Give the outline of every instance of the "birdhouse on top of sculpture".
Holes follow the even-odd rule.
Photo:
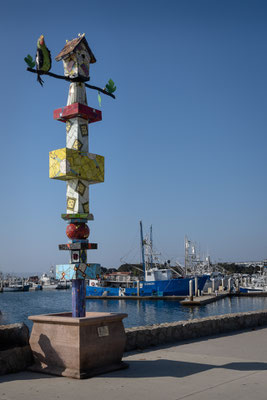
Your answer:
[[[64,71],[64,75],[70,78],[83,78],[83,80],[90,80],[89,73],[89,66],[97,61],[96,60],[95,57],[88,44],[85,38],[85,34],[84,34],[79,36],[79,37],[67,42],[63,49],[61,51],[56,57],[56,61],[63,60]]]

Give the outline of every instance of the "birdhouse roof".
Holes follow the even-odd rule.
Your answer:
[[[55,57],[56,61],[59,61],[65,58],[70,54],[74,52],[77,46],[82,42],[83,42],[91,58],[90,63],[95,63],[96,61],[96,59],[88,44],[84,34],[79,37],[67,42],[66,44],[59,54]]]

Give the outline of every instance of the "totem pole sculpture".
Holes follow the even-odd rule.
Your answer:
[[[56,269],[57,279],[72,279],[72,312],[42,315],[29,317],[33,324],[30,340],[34,361],[31,370],[76,378],[83,378],[118,369],[125,368],[126,364],[121,361],[126,341],[126,337],[122,321],[128,315],[120,313],[85,312],[85,278],[95,278],[100,271],[100,265],[87,263],[87,250],[97,249],[97,244],[88,241],[90,231],[87,222],[93,220],[89,205],[89,185],[104,182],[104,157],[89,152],[88,125],[94,122],[101,121],[102,117],[101,112],[88,106],[85,87],[91,88],[115,98],[113,93],[116,89],[112,80],[102,89],[85,83],[89,80],[89,68],[96,60],[83,34],[78,37],[68,42],[56,58],[57,61],[63,60],[64,70],[64,77],[50,72],[51,64],[50,52],[45,46],[43,36],[38,40],[38,48],[36,60],[36,69],[33,69],[34,63],[32,57],[28,55],[26,61],[29,66],[28,71],[36,73],[38,82],[43,85],[42,74],[70,81],[67,105],[54,111],[54,119],[64,122],[66,126],[66,147],[49,152],[49,174],[51,179],[65,180],[67,184],[67,211],[61,216],[68,224],[66,233],[71,242],[64,244],[59,244],[59,250],[70,250],[70,264],[58,265]]]
[[[67,42],[62,50],[55,59],[58,61],[63,60],[64,76],[55,74],[50,72],[52,63],[51,54],[46,45],[42,34],[37,42],[37,50],[35,62],[29,54],[24,59],[28,66],[27,70],[37,74],[37,81],[43,86],[44,81],[41,79],[41,75],[47,75],[59,79],[63,79],[71,82],[68,97],[67,106],[54,111],[54,119],[61,121],[66,123],[66,147],[61,149],[50,152],[49,161],[49,175],[51,179],[59,179],[67,182],[67,214],[62,214],[62,218],[69,222],[66,233],[71,242],[67,244],[58,245],[60,250],[69,250],[71,254],[70,259],[70,264],[57,266],[56,275],[57,279],[72,280],[72,291],[73,317],[80,317],[85,316],[85,279],[95,279],[100,273],[100,264],[87,264],[87,250],[97,249],[97,244],[88,241],[90,231],[86,221],[93,220],[93,215],[89,211],[89,185],[104,182],[104,157],[89,152],[89,139],[88,125],[93,122],[102,121],[101,111],[88,107],[85,87],[98,91],[98,99],[101,104],[100,92],[115,98],[113,93],[116,89],[111,78],[104,89],[84,83],[90,80],[89,72],[90,64],[96,63],[96,59],[87,42],[84,33],[76,38]],[[36,65],[36,69],[32,68]]]
[[[61,121],[66,123],[66,147],[61,149],[50,152],[49,163],[50,178],[67,181],[67,214],[62,214],[62,218],[68,222],[66,233],[71,243],[59,245],[59,250],[70,250],[70,264],[56,266],[56,278],[72,280],[72,311],[73,317],[85,317],[85,278],[95,278],[100,272],[100,264],[87,264],[87,250],[97,249],[97,244],[88,241],[90,231],[86,221],[94,220],[89,208],[89,185],[104,182],[104,157],[89,152],[88,128],[89,124],[102,120],[101,111],[88,107],[84,83],[79,80],[89,79],[89,65],[96,62],[96,60],[83,34],[78,38],[68,42],[56,58],[57,61],[63,60],[65,76],[77,81],[70,84],[67,106],[54,111],[54,119]]]

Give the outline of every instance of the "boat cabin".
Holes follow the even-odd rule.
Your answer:
[[[149,269],[151,270],[147,270],[146,273],[145,280],[148,281],[157,281],[168,280],[172,279],[172,271],[169,269]]]

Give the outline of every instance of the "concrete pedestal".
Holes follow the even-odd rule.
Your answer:
[[[127,365],[121,361],[126,341],[126,336],[122,320],[128,314],[91,312],[87,312],[85,317],[79,318],[73,318],[71,313],[50,314],[46,315],[31,316],[28,318],[34,322],[30,340],[30,344],[34,358],[34,364],[29,368],[33,371],[80,379],[89,377],[127,367]]]

